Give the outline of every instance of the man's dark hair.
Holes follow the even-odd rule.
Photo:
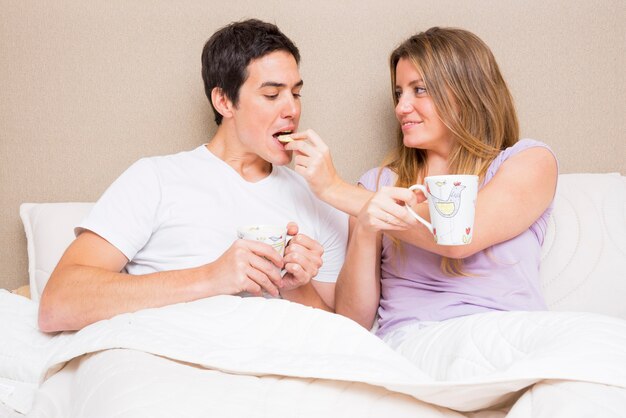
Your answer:
[[[201,59],[202,63],[202,75],[206,94],[215,114],[215,121],[219,126],[222,121],[222,116],[214,107],[211,98],[211,93],[214,87],[219,87],[235,106],[238,104],[239,90],[248,77],[247,68],[251,61],[272,52],[281,50],[290,53],[299,64],[300,58],[299,51],[293,42],[282,33],[276,25],[253,19],[243,21],[231,23],[214,33],[204,46]]]

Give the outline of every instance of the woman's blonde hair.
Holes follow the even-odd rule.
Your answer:
[[[492,53],[486,44],[474,34],[463,29],[433,27],[406,40],[392,52],[390,57],[391,85],[395,106],[399,103],[396,94],[396,68],[400,59],[407,59],[413,64],[423,80],[427,93],[432,99],[438,116],[455,138],[454,145],[448,160],[448,172],[456,174],[476,174],[482,180],[490,164],[501,151],[517,142],[519,138],[519,127],[513,100]],[[422,182],[427,175],[426,150],[404,147],[402,132],[398,126],[397,145],[382,165],[390,168],[397,176],[396,186],[405,187]],[[441,267],[443,272],[450,275],[464,275],[461,260],[444,258]]]

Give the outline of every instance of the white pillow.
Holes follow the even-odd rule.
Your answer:
[[[74,229],[88,214],[94,203],[23,203],[20,207],[20,214],[26,234],[27,242],[29,280],[31,299],[38,302],[49,277],[65,250],[74,239]]]
[[[626,306],[623,302],[626,292],[626,178],[618,173],[579,173],[559,175],[554,211],[549,222],[542,251],[541,276],[543,292],[550,310],[565,311],[582,311],[606,314],[626,319]]]

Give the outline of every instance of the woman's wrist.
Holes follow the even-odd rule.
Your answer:
[[[357,217],[357,221],[354,227],[352,234],[354,237],[358,237],[360,241],[361,240],[367,241],[372,240],[376,240],[379,235],[382,234],[382,231],[370,228]]]
[[[345,194],[345,189],[348,184],[341,179],[338,175],[335,175],[328,186],[318,192],[318,197],[325,202],[333,206],[336,206],[336,203],[340,201],[342,194],[342,190]]]
[[[362,208],[372,196],[373,192],[358,186],[346,182],[337,175],[328,187],[319,193],[318,197],[325,202],[339,210],[352,216],[357,216]]]

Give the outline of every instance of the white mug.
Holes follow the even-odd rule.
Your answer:
[[[475,205],[478,188],[478,175],[440,175],[426,177],[424,181],[425,185],[417,184],[409,187],[409,190],[421,190],[427,198],[431,222],[429,223],[417,214],[408,204],[407,209],[415,218],[429,229],[433,235],[436,243],[440,245],[465,245],[470,243],[472,238],[474,225]]]
[[[283,258],[288,236],[286,227],[267,225],[251,225],[247,226],[242,226],[237,228],[237,236],[239,239],[243,239],[262,242],[272,246]],[[241,292],[238,296],[247,297],[252,295],[246,292]],[[263,296],[266,298],[272,298],[269,294],[263,291]],[[281,269],[280,273],[282,278],[287,270]]]
[[[237,237],[243,239],[257,241],[271,245],[282,257],[285,249],[287,236],[287,228],[285,227],[268,225],[251,225],[249,226],[242,226],[237,229]]]

